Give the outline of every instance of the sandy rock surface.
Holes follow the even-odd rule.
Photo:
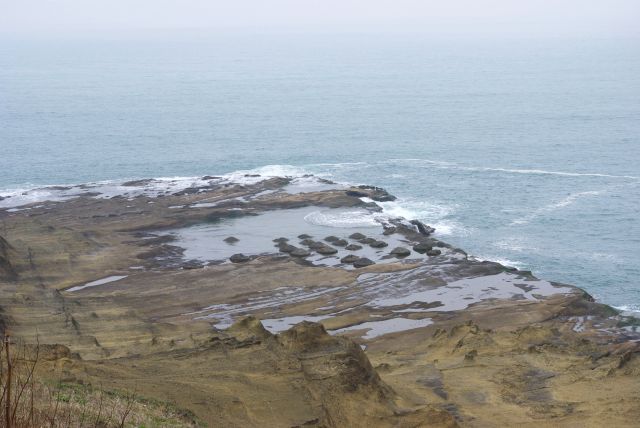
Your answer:
[[[52,353],[47,362],[69,381],[136,389],[145,395],[175,402],[209,426],[604,426],[636,426],[640,416],[640,337],[632,319],[625,318],[577,288],[537,279],[531,273],[477,260],[439,240],[431,228],[421,223],[381,217],[368,200],[392,200],[384,190],[365,186],[303,193],[287,192],[288,178],[271,178],[249,184],[219,183],[213,176],[207,184],[173,193],[102,198],[87,193],[64,201],[37,203],[18,211],[0,210],[0,319],[2,328],[29,342],[37,335],[41,344],[69,351]],[[338,221],[356,211],[380,221],[379,226],[327,227],[320,220]]]

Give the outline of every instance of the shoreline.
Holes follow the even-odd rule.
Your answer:
[[[640,416],[640,327],[637,319],[621,316],[577,287],[538,279],[532,273],[477,259],[437,238],[432,228],[421,222],[383,217],[379,204],[396,198],[383,189],[371,186],[338,187],[322,180],[315,189],[299,185],[294,178],[248,175],[243,185],[215,177],[203,178],[197,187],[176,186],[152,195],[137,191],[154,181],[129,182],[130,196],[97,197],[92,193],[57,202],[39,202],[17,213],[0,210],[0,284],[0,318],[6,332],[31,343],[37,330],[40,344],[66,350],[43,363],[43,373],[58,373],[66,382],[136,390],[146,396],[175,403],[211,426],[422,426],[532,425],[553,427],[559,423],[598,426],[605,418],[618,426],[633,426]]]
[[[125,197],[130,198],[141,196],[158,197],[207,184],[207,179],[215,179],[221,183],[244,185],[245,184],[255,184],[257,180],[279,178],[291,180],[300,185],[296,186],[300,192],[328,189],[342,189],[367,185],[333,181],[304,172],[304,168],[287,165],[272,165],[246,170],[240,170],[216,176],[182,176],[149,178],[111,179],[78,184],[52,185],[36,185],[24,188],[16,188],[8,192],[0,193],[0,212],[16,213],[29,210],[34,207],[39,207],[41,203],[64,202],[79,197],[87,196],[102,199]],[[526,268],[526,263],[497,257],[478,257],[470,255],[481,261],[490,261],[518,269]],[[626,316],[640,318],[640,309],[634,309],[637,305],[632,304],[614,305],[601,301],[600,303],[608,305]],[[385,208],[385,203],[378,204],[387,219],[401,218],[391,212],[399,210],[394,206]],[[292,173],[290,175],[276,175],[284,172]],[[556,174],[567,174],[558,172],[546,172]],[[437,227],[435,235],[440,236]],[[269,173],[264,176],[264,170]],[[256,172],[263,172],[262,176]]]

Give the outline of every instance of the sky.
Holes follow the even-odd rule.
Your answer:
[[[0,0],[0,33],[29,34],[55,34],[97,31],[196,30],[218,32],[235,30],[261,32],[351,32],[398,33],[411,32],[446,35],[563,36],[640,36],[640,0],[360,0],[75,0]]]

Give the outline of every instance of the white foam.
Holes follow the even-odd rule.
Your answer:
[[[133,186],[123,186],[128,181],[105,181],[89,183],[80,185],[62,186],[50,186],[8,190],[2,191],[0,195],[6,198],[0,201],[0,208],[10,208],[22,206],[38,202],[51,201],[63,201],[90,194],[94,197],[108,199],[118,196],[122,196],[130,199],[140,196],[156,197],[163,194],[179,192],[191,187],[208,185],[210,181],[197,177],[163,177],[141,181],[141,184]]]
[[[376,227],[381,225],[381,217],[366,210],[354,209],[356,210],[333,210],[315,211],[306,215],[303,219],[309,223],[315,225],[342,228],[365,227]]]
[[[525,263],[505,258],[495,257],[473,257],[477,260],[482,261],[489,261],[497,263],[507,267],[511,267],[519,269],[526,269],[529,267]]]
[[[616,309],[620,311],[625,315],[630,315],[636,317],[640,316],[640,304],[631,304],[627,305],[624,305],[612,306]]]
[[[201,187],[212,183],[246,185],[252,185],[274,177],[284,177],[293,179],[291,184],[283,189],[291,193],[295,193],[343,188],[349,186],[344,183],[330,184],[319,179],[322,175],[311,176],[309,172],[302,168],[290,165],[267,165],[259,168],[236,171],[221,175],[214,179],[204,179],[200,177],[163,177],[146,180],[140,180],[140,185],[126,186],[122,185],[130,180],[109,180],[76,185],[64,186],[60,185],[40,186],[0,190],[0,196],[5,197],[0,202],[0,208],[13,208],[38,202],[51,201],[63,201],[88,194],[96,194],[96,198],[109,198],[120,196],[131,198],[143,195],[150,197],[179,192],[192,187]]]
[[[640,177],[624,175],[614,175],[598,173],[579,173],[555,171],[551,171],[536,169],[519,169],[497,168],[467,168],[468,170],[491,171],[505,172],[509,173],[522,174],[547,175],[551,175],[573,177],[593,177],[614,178],[629,179],[640,180]]]
[[[456,206],[447,205],[431,201],[419,200],[408,198],[401,198],[394,201],[382,202],[376,202],[383,210],[382,215],[378,218],[395,219],[401,218],[409,220],[419,220],[428,224],[436,229],[436,235],[445,236],[451,235],[464,236],[468,235],[470,231],[459,223],[449,218],[456,210]],[[366,202],[372,201],[367,198],[360,198]]]
[[[419,158],[397,158],[395,159],[390,159],[383,163],[413,163],[433,165],[443,167],[451,167],[456,165],[451,162],[445,161],[441,161]]]
[[[321,167],[342,168],[347,168],[356,166],[357,167],[365,166],[369,166],[370,164],[366,162],[344,162],[340,163],[321,163],[309,164],[306,166],[311,167]]]
[[[290,165],[267,165],[259,168],[244,170],[240,170],[225,174],[222,176],[223,180],[236,184],[247,185],[255,184],[270,178],[279,177],[287,177],[291,178],[296,177],[300,177],[308,174],[308,172],[301,168]]]
[[[0,193],[0,195],[6,199],[0,200],[0,208],[13,208],[45,201],[63,201],[77,196],[83,192],[79,191],[66,191],[43,188],[37,188],[33,189],[25,188],[20,189],[4,190]],[[12,210],[13,212],[18,210]]]
[[[519,252],[525,252],[529,253],[538,249],[529,247],[524,238],[512,236],[513,237],[507,237],[492,244],[498,248],[510,251]]]
[[[499,168],[501,167],[473,167],[460,165],[452,162],[431,160],[429,159],[417,159],[407,158],[405,159],[392,159],[384,162],[387,163],[417,163],[429,165],[444,169],[455,169],[469,171],[489,171],[502,172],[516,174],[549,175],[572,177],[596,177],[635,180],[640,180],[640,177],[628,175],[616,175],[600,173],[584,173],[572,172],[556,171],[537,169]]]
[[[564,207],[571,205],[581,198],[589,196],[596,196],[602,194],[604,190],[594,190],[592,191],[586,191],[574,193],[556,202],[551,203],[535,210],[526,216],[513,220],[510,225],[520,225],[529,223],[536,218]]]

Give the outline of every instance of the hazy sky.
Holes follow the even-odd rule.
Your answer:
[[[216,31],[235,29],[258,31],[360,32],[419,32],[448,35],[517,35],[576,36],[640,35],[640,0],[370,0],[95,0],[0,0],[0,31],[15,33],[58,33],[94,30],[201,29]]]

